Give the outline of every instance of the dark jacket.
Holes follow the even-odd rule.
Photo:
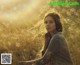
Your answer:
[[[72,60],[71,60],[68,48],[66,41],[61,32],[58,32],[56,33],[51,37],[49,33],[46,33],[45,36],[45,43],[44,50],[42,52],[42,57],[36,61],[36,65],[73,65]]]

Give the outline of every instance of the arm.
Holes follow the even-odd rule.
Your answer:
[[[52,37],[50,41],[49,45],[44,54],[41,58],[35,60],[29,61],[22,61],[22,63],[28,63],[26,64],[31,63],[35,63],[37,65],[43,65],[47,63],[47,61],[48,63],[52,56],[53,56],[57,53],[59,52],[60,42],[60,38],[57,34],[56,36]]]
[[[48,47],[46,51],[42,57],[43,58],[41,58],[36,61],[36,65],[43,65],[47,63],[47,61],[48,63],[52,56],[53,56],[57,53],[59,52],[60,42],[60,38],[57,34],[56,36],[52,37],[52,39],[51,39]]]

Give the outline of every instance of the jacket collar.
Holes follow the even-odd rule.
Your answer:
[[[45,35],[45,38],[51,38],[52,37],[48,31]],[[56,32],[53,34],[62,33],[60,32]]]

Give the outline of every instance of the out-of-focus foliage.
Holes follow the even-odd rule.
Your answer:
[[[12,22],[12,23],[4,21],[1,20],[0,23],[0,53],[2,53],[7,52],[12,53],[13,57],[13,64],[11,65],[18,65],[17,63],[20,59],[20,61],[23,60],[30,60],[41,57],[41,52],[43,48],[44,44],[44,35],[46,32],[44,23],[44,19],[45,15],[51,12],[56,12],[60,15],[62,24],[63,24],[63,34],[65,37],[68,43],[69,48],[72,60],[73,60],[74,65],[79,65],[80,63],[80,28],[79,30],[80,26],[80,6],[51,6],[47,3],[50,1],[54,1],[52,0],[44,0],[41,4],[40,3],[41,7],[37,7],[38,10],[36,12],[36,16],[31,19],[30,20],[30,21],[25,20],[27,19],[23,20],[22,19],[22,23],[16,23]],[[67,0],[65,1],[70,1],[68,0]],[[60,0],[56,0],[58,1]],[[72,0],[74,1],[76,0]]]

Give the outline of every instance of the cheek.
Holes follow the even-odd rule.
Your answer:
[[[51,24],[51,26],[50,26],[52,30],[55,30],[56,28],[55,24]]]

